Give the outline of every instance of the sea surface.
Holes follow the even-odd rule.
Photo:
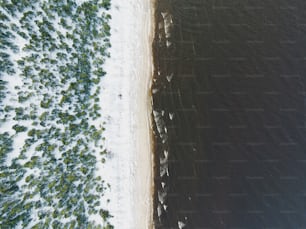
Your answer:
[[[155,41],[153,45],[155,72],[152,91],[155,126],[155,183],[154,216],[156,228],[233,228],[237,229],[282,228],[306,228],[306,109],[306,0],[230,0],[157,0]]]

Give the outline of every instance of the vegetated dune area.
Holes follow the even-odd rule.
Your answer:
[[[150,89],[152,72],[152,53],[151,55],[153,5],[151,0],[13,0],[0,0],[0,228],[99,228],[142,229],[152,227],[152,170]]]

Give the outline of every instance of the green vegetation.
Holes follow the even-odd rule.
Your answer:
[[[10,129],[0,129],[0,227],[7,228],[19,227],[24,228],[100,228],[109,229],[113,228],[109,221],[111,217],[110,212],[100,202],[109,186],[96,174],[97,164],[105,162],[106,151],[103,146],[103,127],[91,124],[101,116],[101,109],[99,105],[100,80],[105,74],[103,67],[104,61],[108,56],[110,30],[109,23],[111,17],[108,13],[110,6],[110,0],[88,0],[80,4],[73,0],[52,0],[44,1],[22,0],[0,0],[0,126],[10,124]],[[23,83],[11,91],[9,80]],[[25,140],[14,147],[14,140],[25,135]],[[91,220],[92,214],[101,218],[99,224]],[[101,161],[95,156],[104,156]]]

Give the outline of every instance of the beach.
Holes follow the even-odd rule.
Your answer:
[[[99,171],[101,175],[111,187],[105,194],[104,200],[109,199],[110,201],[104,203],[112,216],[111,222],[115,228],[129,229],[152,228],[153,164],[151,125],[151,101],[150,92],[153,69],[152,59],[153,11],[153,4],[151,0],[131,0],[125,1],[113,0],[111,12],[112,19],[110,23],[111,31],[111,39],[110,58],[106,61],[104,69],[107,73],[101,84],[101,104],[105,125],[105,148],[110,151],[110,155],[103,167]]]

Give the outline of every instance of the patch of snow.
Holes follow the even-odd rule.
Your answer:
[[[184,222],[180,221],[178,221],[178,228],[181,229],[185,228],[186,224]]]

